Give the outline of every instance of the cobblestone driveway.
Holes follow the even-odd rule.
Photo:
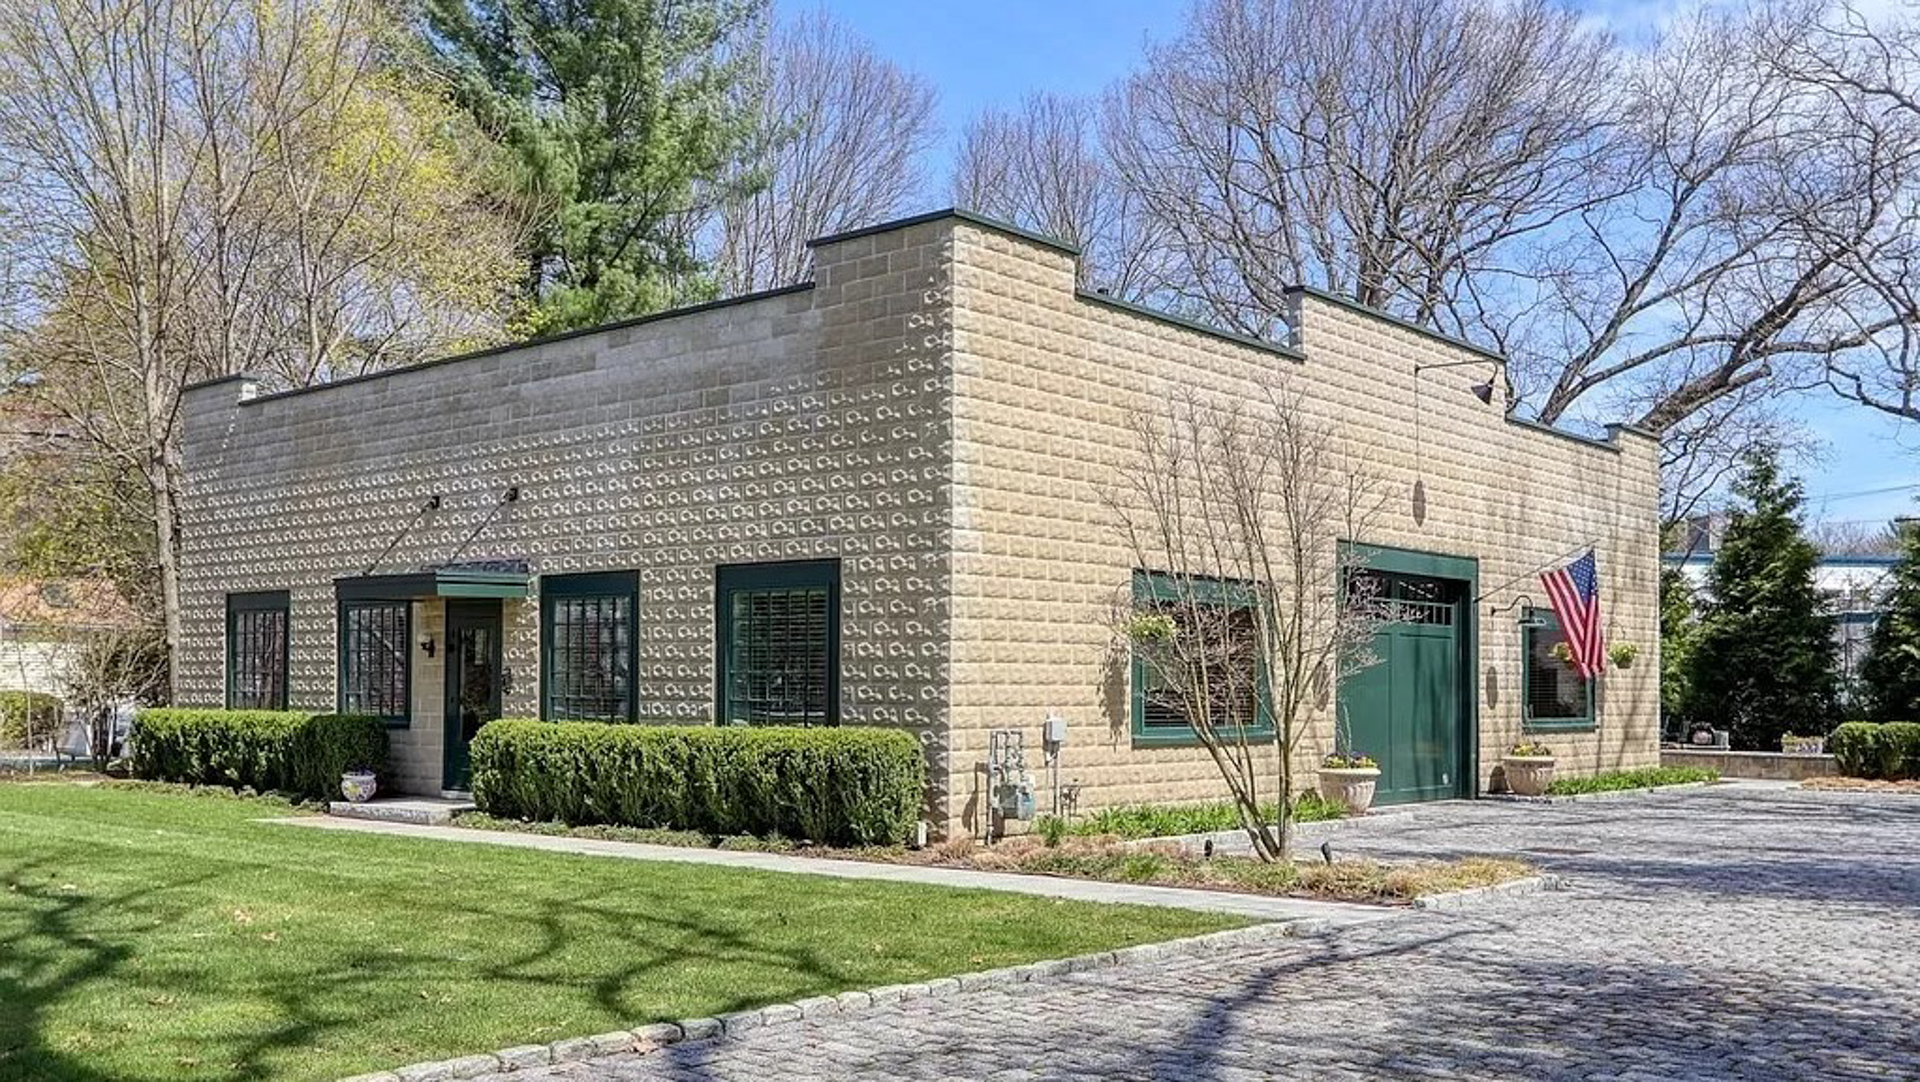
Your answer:
[[[1920,1079],[1920,800],[1727,787],[1623,800],[1542,806],[1452,805],[1345,827],[1330,834],[1337,854],[1520,851],[1571,880],[1572,890],[1505,901],[1458,914],[1416,914],[1260,948],[1233,958],[1183,958],[929,1000],[657,1051],[498,1077],[498,1082],[687,1079],[1330,1079],[1417,1078],[1630,1080],[1634,1079]]]

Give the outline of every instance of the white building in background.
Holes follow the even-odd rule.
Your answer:
[[[91,579],[0,579],[0,691],[31,691],[67,698],[72,669],[91,632],[137,626],[138,615],[111,584]]]
[[[1850,688],[1860,662],[1864,660],[1871,631],[1884,610],[1885,599],[1892,583],[1891,572],[1899,557],[1892,554],[1843,555],[1823,554],[1814,571],[1815,583],[1833,618],[1838,661],[1844,688]],[[1717,530],[1692,535],[1695,541],[1705,541],[1689,552],[1668,554],[1663,558],[1666,566],[1679,568],[1700,596],[1704,596],[1718,540]]]

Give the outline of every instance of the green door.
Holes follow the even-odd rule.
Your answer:
[[[499,717],[501,708],[501,609],[498,601],[447,601],[446,688],[444,723],[443,790],[465,791],[471,788],[470,744],[481,725]]]
[[[1349,676],[1341,684],[1338,701],[1354,750],[1375,757],[1382,771],[1374,801],[1384,804],[1451,798],[1465,794],[1463,649],[1462,628],[1467,584],[1451,580],[1386,574],[1394,619],[1377,631],[1373,650],[1378,662]]]

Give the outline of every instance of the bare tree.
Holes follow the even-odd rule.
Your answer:
[[[809,239],[881,220],[896,213],[923,185],[922,159],[937,134],[933,116],[936,95],[929,82],[894,65],[825,11],[816,8],[785,25],[763,43],[757,75],[742,91],[759,94],[760,137],[753,154],[738,167],[761,183],[743,184],[737,175],[729,183],[753,194],[721,203],[713,258],[722,288],[732,294],[800,282],[811,276]]]
[[[1756,387],[1771,391],[1820,385],[1829,366],[1899,326],[1899,317],[1882,309],[1864,312],[1863,264],[1880,263],[1897,224],[1897,192],[1908,185],[1916,162],[1912,140],[1863,131],[1864,116],[1834,96],[1791,76],[1779,61],[1769,12],[1705,10],[1679,25],[1652,53],[1628,69],[1615,110],[1619,137],[1598,172],[1617,193],[1582,209],[1568,235],[1546,246],[1522,277],[1546,290],[1528,325],[1544,332],[1510,341],[1545,422],[1574,418],[1583,404],[1600,399],[1634,408],[1641,426],[1664,434],[1693,414]]]
[[[1784,459],[1800,463],[1812,462],[1819,444],[1811,432],[1780,409],[1765,386],[1748,386],[1697,410],[1666,430],[1661,447],[1662,508],[1661,527],[1664,533],[1698,515],[1716,511],[1728,485],[1754,453],[1764,448],[1777,448]]]
[[[10,354],[29,358],[42,377],[33,394],[65,414],[67,423],[145,484],[157,547],[156,581],[169,642],[179,641],[178,413],[182,386],[199,379],[263,367],[286,383],[299,385],[497,336],[506,314],[501,305],[517,272],[512,230],[478,194],[491,160],[474,152],[451,108],[389,67],[396,40],[373,0],[297,0],[289,5],[252,7],[215,0],[26,0],[0,9],[0,156],[13,170],[0,176],[0,219],[31,224],[5,238],[30,287],[29,323],[11,328]]]
[[[1177,290],[1242,330],[1264,334],[1274,331],[1285,288],[1299,283],[1320,286],[1450,331],[1476,323],[1478,274],[1516,240],[1546,230],[1582,203],[1604,125],[1595,115],[1612,61],[1606,40],[1583,28],[1576,13],[1536,0],[1507,5],[1416,0],[1202,0],[1179,39],[1151,47],[1141,69],[1112,92],[1106,134],[1120,175],[1169,233],[1181,273]]]
[[[1335,681],[1372,662],[1371,646],[1383,613],[1342,551],[1341,540],[1369,535],[1385,504],[1380,484],[1331,424],[1312,418],[1296,394],[1281,389],[1262,399],[1212,402],[1195,393],[1175,397],[1166,411],[1136,417],[1137,454],[1107,502],[1136,566],[1150,573],[1151,588],[1136,590],[1117,632],[1145,660],[1151,696],[1180,714],[1219,770],[1255,851],[1263,860],[1282,860],[1289,852],[1295,753]],[[1271,795],[1279,807],[1277,822],[1267,823],[1261,803],[1267,788],[1260,760],[1268,753],[1277,759]],[[1255,736],[1271,723],[1273,736]]]
[[[1900,552],[1899,537],[1890,523],[1882,521],[1815,520],[1808,523],[1805,530],[1807,538],[1823,556],[1894,556]]]
[[[80,640],[68,673],[67,697],[75,713],[68,720],[83,725],[95,766],[104,769],[109,762],[122,756],[132,706],[168,702],[169,653],[163,631],[152,627],[116,627],[91,630]]]
[[[954,203],[1080,247],[1079,284],[1124,299],[1149,299],[1160,293],[1167,277],[1170,249],[1166,230],[1145,210],[1134,190],[1121,182],[1101,142],[1098,108],[1094,103],[1048,94],[1029,96],[1017,111],[984,111],[968,123],[957,151],[952,187]]]
[[[1544,0],[1505,5],[1479,0],[1364,0],[1202,0],[1177,39],[1151,47],[1143,67],[1109,94],[1102,137],[1118,176],[1161,229],[1174,270],[1160,290],[1252,334],[1277,332],[1288,285],[1320,286],[1513,356],[1510,377],[1526,410],[1549,424],[1580,423],[1601,409],[1664,435],[1704,409],[1714,429],[1734,404],[1821,385],[1899,416],[1920,416],[1920,200],[1914,176],[1920,167],[1920,47],[1912,11],[1876,21],[1817,0],[1695,12],[1646,49],[1625,49]]]
[[[1845,251],[1840,271],[1858,288],[1850,289],[1836,322],[1865,341],[1861,347],[1836,353],[1827,364],[1827,385],[1840,396],[1904,419],[1920,420],[1920,6],[1909,2],[1876,19],[1855,7],[1800,3],[1773,11],[1763,30],[1763,54],[1771,72],[1826,104],[1821,113],[1833,117],[1838,151],[1857,164],[1856,216],[1869,221],[1863,242]]]

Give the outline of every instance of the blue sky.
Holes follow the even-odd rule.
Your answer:
[[[871,41],[882,54],[930,79],[938,90],[945,141],[933,167],[938,203],[945,203],[945,184],[952,143],[969,117],[983,108],[1013,106],[1029,93],[1047,91],[1073,95],[1096,93],[1134,66],[1145,40],[1176,35],[1186,6],[1183,0],[974,0],[968,3],[913,3],[900,0],[831,0],[827,6]],[[1920,425],[1904,425],[1822,395],[1806,395],[1792,406],[1820,442],[1801,469],[1811,498],[1812,517],[1835,520],[1882,521],[1894,515],[1920,513],[1914,491],[1875,492],[1920,480]],[[1589,7],[1594,17],[1629,38],[1671,16],[1681,5],[1660,0],[1604,0]]]

